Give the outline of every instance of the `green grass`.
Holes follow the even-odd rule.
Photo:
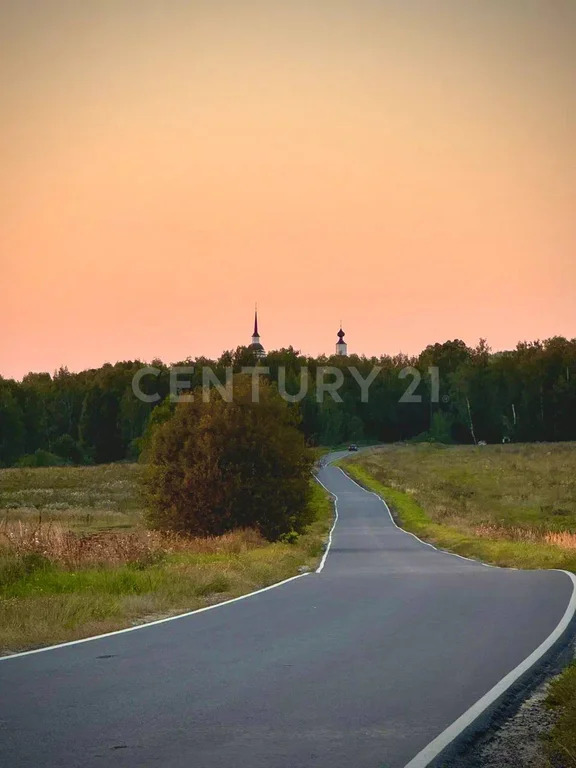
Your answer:
[[[533,446],[519,445],[470,447],[466,446],[441,447],[425,445],[407,446],[401,445],[375,449],[341,460],[342,467],[361,484],[383,496],[402,527],[442,548],[498,565],[525,568],[559,568],[576,571],[576,508],[576,444],[538,444]],[[563,541],[566,547],[553,543],[555,537]]]
[[[55,467],[22,469],[16,468],[0,470],[0,519],[10,521],[37,521],[62,523],[73,530],[90,531],[116,529],[129,529],[141,524],[141,501],[139,495],[139,485],[145,469],[142,465],[136,464],[119,463],[115,464],[84,467]]]
[[[301,566],[314,567],[320,557],[332,519],[332,502],[324,490],[313,481],[311,500],[315,521],[294,543],[268,543],[253,533],[233,533],[220,538],[194,541],[174,548],[171,544],[142,553],[143,525],[138,491],[141,468],[136,465],[120,464],[107,467],[0,470],[0,522],[17,528],[20,520],[37,525],[39,510],[32,503],[49,498],[58,500],[41,506],[43,531],[52,526],[67,526],[76,533],[103,536],[109,541],[134,536],[138,547],[133,558],[128,547],[125,562],[103,562],[73,565],[58,552],[14,551],[0,535],[0,650],[5,653],[93,635],[179,613],[238,596],[297,574]],[[15,499],[21,502],[21,507],[14,506]]]
[[[558,568],[576,572],[576,444],[556,444],[453,447],[422,445],[386,446],[338,462],[359,484],[383,496],[400,526],[423,539],[449,551],[497,565],[524,568]],[[545,739],[545,758],[551,768],[576,768],[576,663],[552,682],[546,703],[556,714],[555,725]]]
[[[556,718],[555,724],[545,741],[545,750],[552,766],[562,766],[566,768],[574,768],[576,764],[576,664],[572,664],[564,673],[552,682],[546,701],[546,705],[555,712]]]

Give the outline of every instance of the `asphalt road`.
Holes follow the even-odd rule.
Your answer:
[[[338,517],[324,569],[221,607],[133,631],[0,661],[0,765],[12,768],[99,768],[110,766],[125,768],[394,768],[427,764],[427,756],[414,757],[544,642],[566,615],[574,591],[571,579],[564,572],[529,572],[492,568],[436,551],[395,527],[380,499],[360,488],[335,467],[322,468],[319,479],[338,496]]]

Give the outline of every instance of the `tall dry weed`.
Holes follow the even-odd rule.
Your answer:
[[[532,528],[524,527],[509,527],[493,525],[482,525],[474,528],[474,534],[482,538],[501,539],[516,541],[522,541],[548,544],[562,549],[571,550],[576,550],[576,534],[568,531],[554,532],[556,531],[544,531]]]
[[[83,534],[75,533],[56,523],[41,524],[21,521],[12,522],[4,521],[0,526],[0,549],[19,557],[30,554],[38,554],[50,561],[69,569],[91,566],[117,566],[130,563],[150,563],[174,553],[236,554],[266,544],[261,536],[251,529],[234,531],[218,537],[195,538],[139,529],[128,532],[106,532]]]

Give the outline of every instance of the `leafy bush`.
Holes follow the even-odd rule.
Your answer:
[[[290,531],[280,535],[279,539],[282,543],[291,544],[295,544],[299,538],[299,534],[295,531]]]
[[[66,462],[62,457],[42,449],[37,449],[34,454],[26,454],[20,457],[16,464],[17,467],[51,467],[64,465]]]
[[[453,441],[451,432],[452,424],[452,420],[449,415],[441,411],[438,411],[433,414],[429,431],[420,434],[410,439],[409,442],[414,443],[426,442],[431,443],[451,444]]]
[[[3,587],[7,587],[32,574],[38,571],[46,571],[50,569],[52,565],[48,558],[37,552],[27,552],[18,557],[11,556],[0,558],[0,583]]]
[[[84,463],[84,455],[78,443],[68,434],[64,434],[59,437],[53,442],[52,447],[53,453],[73,464],[80,464]]]
[[[297,412],[282,399],[274,386],[261,380],[259,402],[252,402],[252,378],[238,374],[234,379],[234,402],[224,402],[217,394],[204,403],[200,391],[195,391],[193,402],[179,404],[172,418],[158,425],[152,439],[150,451],[150,468],[147,480],[148,522],[152,527],[200,535],[218,535],[236,528],[255,528],[267,539],[274,540],[293,531],[299,533],[310,523],[312,514],[308,505],[313,456],[297,426]]]

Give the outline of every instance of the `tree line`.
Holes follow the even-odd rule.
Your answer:
[[[492,352],[484,340],[471,348],[459,339],[430,345],[417,356],[345,357],[306,357],[291,347],[269,352],[260,362],[247,346],[224,352],[218,359],[190,358],[176,364],[195,368],[188,381],[192,390],[202,384],[202,366],[209,366],[223,382],[228,367],[238,372],[245,366],[263,365],[269,369],[268,380],[277,384],[281,368],[284,372],[282,383],[290,394],[299,392],[302,368],[308,368],[309,386],[305,396],[291,407],[299,410],[299,426],[309,444],[334,446],[345,442],[425,440],[450,443],[576,440],[576,339],[554,337],[549,340],[519,343],[513,351]],[[143,378],[140,385],[143,391],[160,396],[157,402],[144,402],[133,394],[132,377],[146,364],[139,360],[120,362],[72,374],[64,367],[54,373],[28,373],[21,382],[0,377],[0,466],[36,466],[57,463],[99,463],[138,458],[146,444],[152,424],[163,421],[173,408],[170,399],[170,367],[157,359],[152,362],[160,374]],[[341,403],[326,395],[319,403],[316,390],[317,371],[327,365],[342,370]],[[357,376],[367,380],[375,368],[380,369],[369,385],[369,395],[363,402]]]

